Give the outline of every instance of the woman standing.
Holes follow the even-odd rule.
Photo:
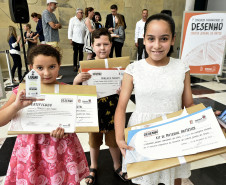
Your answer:
[[[39,38],[41,44],[45,44],[45,40],[43,32],[42,23],[41,15],[35,12],[34,11],[31,15],[33,21],[37,23],[36,30],[36,34],[34,38],[40,37]]]
[[[20,48],[19,43],[21,39],[21,37],[16,35],[16,28],[12,26],[9,26],[9,31],[7,39],[8,44],[9,42],[10,50],[10,54],[13,59],[13,63],[14,63],[13,67],[11,71],[12,73],[12,77],[13,81],[15,81],[14,77],[15,75],[15,71],[17,67],[18,69],[18,78],[20,82],[22,79],[22,74],[21,72],[22,68],[22,64],[20,54]]]
[[[87,58],[87,60],[91,59],[93,54],[93,49],[91,45],[91,34],[95,29],[95,25],[93,21],[92,20],[92,19],[94,15],[94,9],[91,7],[89,7],[85,9],[85,16],[86,16],[85,20],[86,30],[86,34],[84,40],[84,46],[83,51],[87,53],[88,53]]]
[[[27,54],[32,47],[37,45],[37,37],[35,37],[35,33],[31,31],[31,26],[30,24],[26,24],[24,27],[25,32],[24,35],[24,42],[28,44]]]
[[[115,21],[116,25],[114,32],[110,31],[112,33],[111,35],[114,39],[113,44],[115,48],[115,53],[116,57],[120,57],[122,56],[121,52],[122,54],[122,49],[125,39],[124,23],[121,15],[117,14],[115,17]]]

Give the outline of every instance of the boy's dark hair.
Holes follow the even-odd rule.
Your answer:
[[[94,43],[94,39],[99,39],[101,35],[102,36],[103,35],[108,37],[110,42],[112,42],[112,39],[110,33],[109,34],[108,29],[104,28],[100,28],[95,30],[92,32],[92,45]]]
[[[50,56],[56,58],[58,64],[60,65],[61,63],[61,57],[62,57],[59,51],[55,48],[49,45],[43,44],[41,44],[33,47],[29,50],[27,59],[29,64],[33,65],[33,61],[35,57],[39,55]]]
[[[111,5],[110,9],[116,9],[117,11],[118,8],[116,4],[112,4],[114,5]]]
[[[101,22],[102,19],[100,13],[99,12],[95,12],[95,13],[92,20],[93,20],[94,23],[95,21],[95,17],[96,15],[100,16],[99,22]]]
[[[175,35],[175,23],[172,17],[166,14],[162,13],[157,13],[159,14],[155,14],[149,17],[146,22],[145,24],[144,31],[144,38],[147,30],[147,28],[149,23],[154,20],[161,20],[166,21],[169,25],[172,35],[172,39]],[[171,46],[169,51],[167,55],[168,56],[170,56],[173,52],[173,46]]]

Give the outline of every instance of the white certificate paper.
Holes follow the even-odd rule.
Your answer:
[[[39,101],[33,102],[31,106],[26,107],[18,112],[15,118],[11,121],[11,125],[9,129],[11,131],[19,131],[50,132],[54,130],[58,127],[64,128],[66,133],[74,133],[75,129],[76,109],[77,95],[58,95],[60,94],[54,95],[55,94],[47,95],[46,93],[44,101]]]
[[[76,106],[77,104],[76,117],[75,126],[78,127],[94,127],[98,126],[98,121],[97,104],[97,97],[95,96],[78,96]]]
[[[192,114],[170,121],[165,120],[165,122],[148,128],[144,128],[136,130],[129,131],[128,136],[128,145],[133,147],[136,149],[133,151],[126,151],[126,163],[131,163],[144,161],[153,160],[176,157],[180,156],[189,155],[218,148],[226,146],[226,139],[212,110],[213,109],[209,107],[207,108]]]
[[[123,77],[124,70],[115,68],[107,68],[102,69],[86,69],[82,70],[82,71],[90,73],[92,77],[88,80],[84,82],[83,81],[83,85],[95,85],[97,90],[97,98],[100,98],[112,95],[117,93],[117,89],[118,91],[121,86],[121,82]]]

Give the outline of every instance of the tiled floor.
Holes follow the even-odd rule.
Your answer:
[[[216,79],[213,80],[213,76],[197,76],[192,76],[191,81],[192,91],[195,104],[202,103],[206,106],[211,106],[215,110],[224,110],[226,107],[226,68],[224,68],[223,72],[221,77],[219,77],[220,83],[216,82]],[[183,185],[226,185],[226,154],[216,156],[191,163],[192,173],[191,177],[188,179],[183,179]],[[98,176],[96,184],[101,185],[116,185],[131,184],[122,182],[113,172],[112,161],[107,147],[104,144],[101,149],[99,160],[99,165]],[[3,180],[7,169],[8,161],[10,157],[10,153],[13,147],[13,143],[15,142],[15,136],[11,136],[7,135],[7,131],[8,125],[0,128],[0,185]],[[61,80],[67,83],[71,83],[74,75],[72,67],[66,66],[68,67],[62,67],[61,72],[64,76]],[[90,162],[89,152],[88,137],[88,133],[83,133],[81,134],[77,134],[83,147],[87,157],[88,162]],[[126,118],[128,120],[135,107],[135,97],[136,96],[132,95],[128,104]],[[7,98],[4,100],[0,100],[0,107],[6,101],[12,92],[7,88]],[[84,179],[80,184],[85,185]]]

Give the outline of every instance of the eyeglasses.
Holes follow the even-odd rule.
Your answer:
[[[83,14],[85,13],[82,12],[77,12]]]

